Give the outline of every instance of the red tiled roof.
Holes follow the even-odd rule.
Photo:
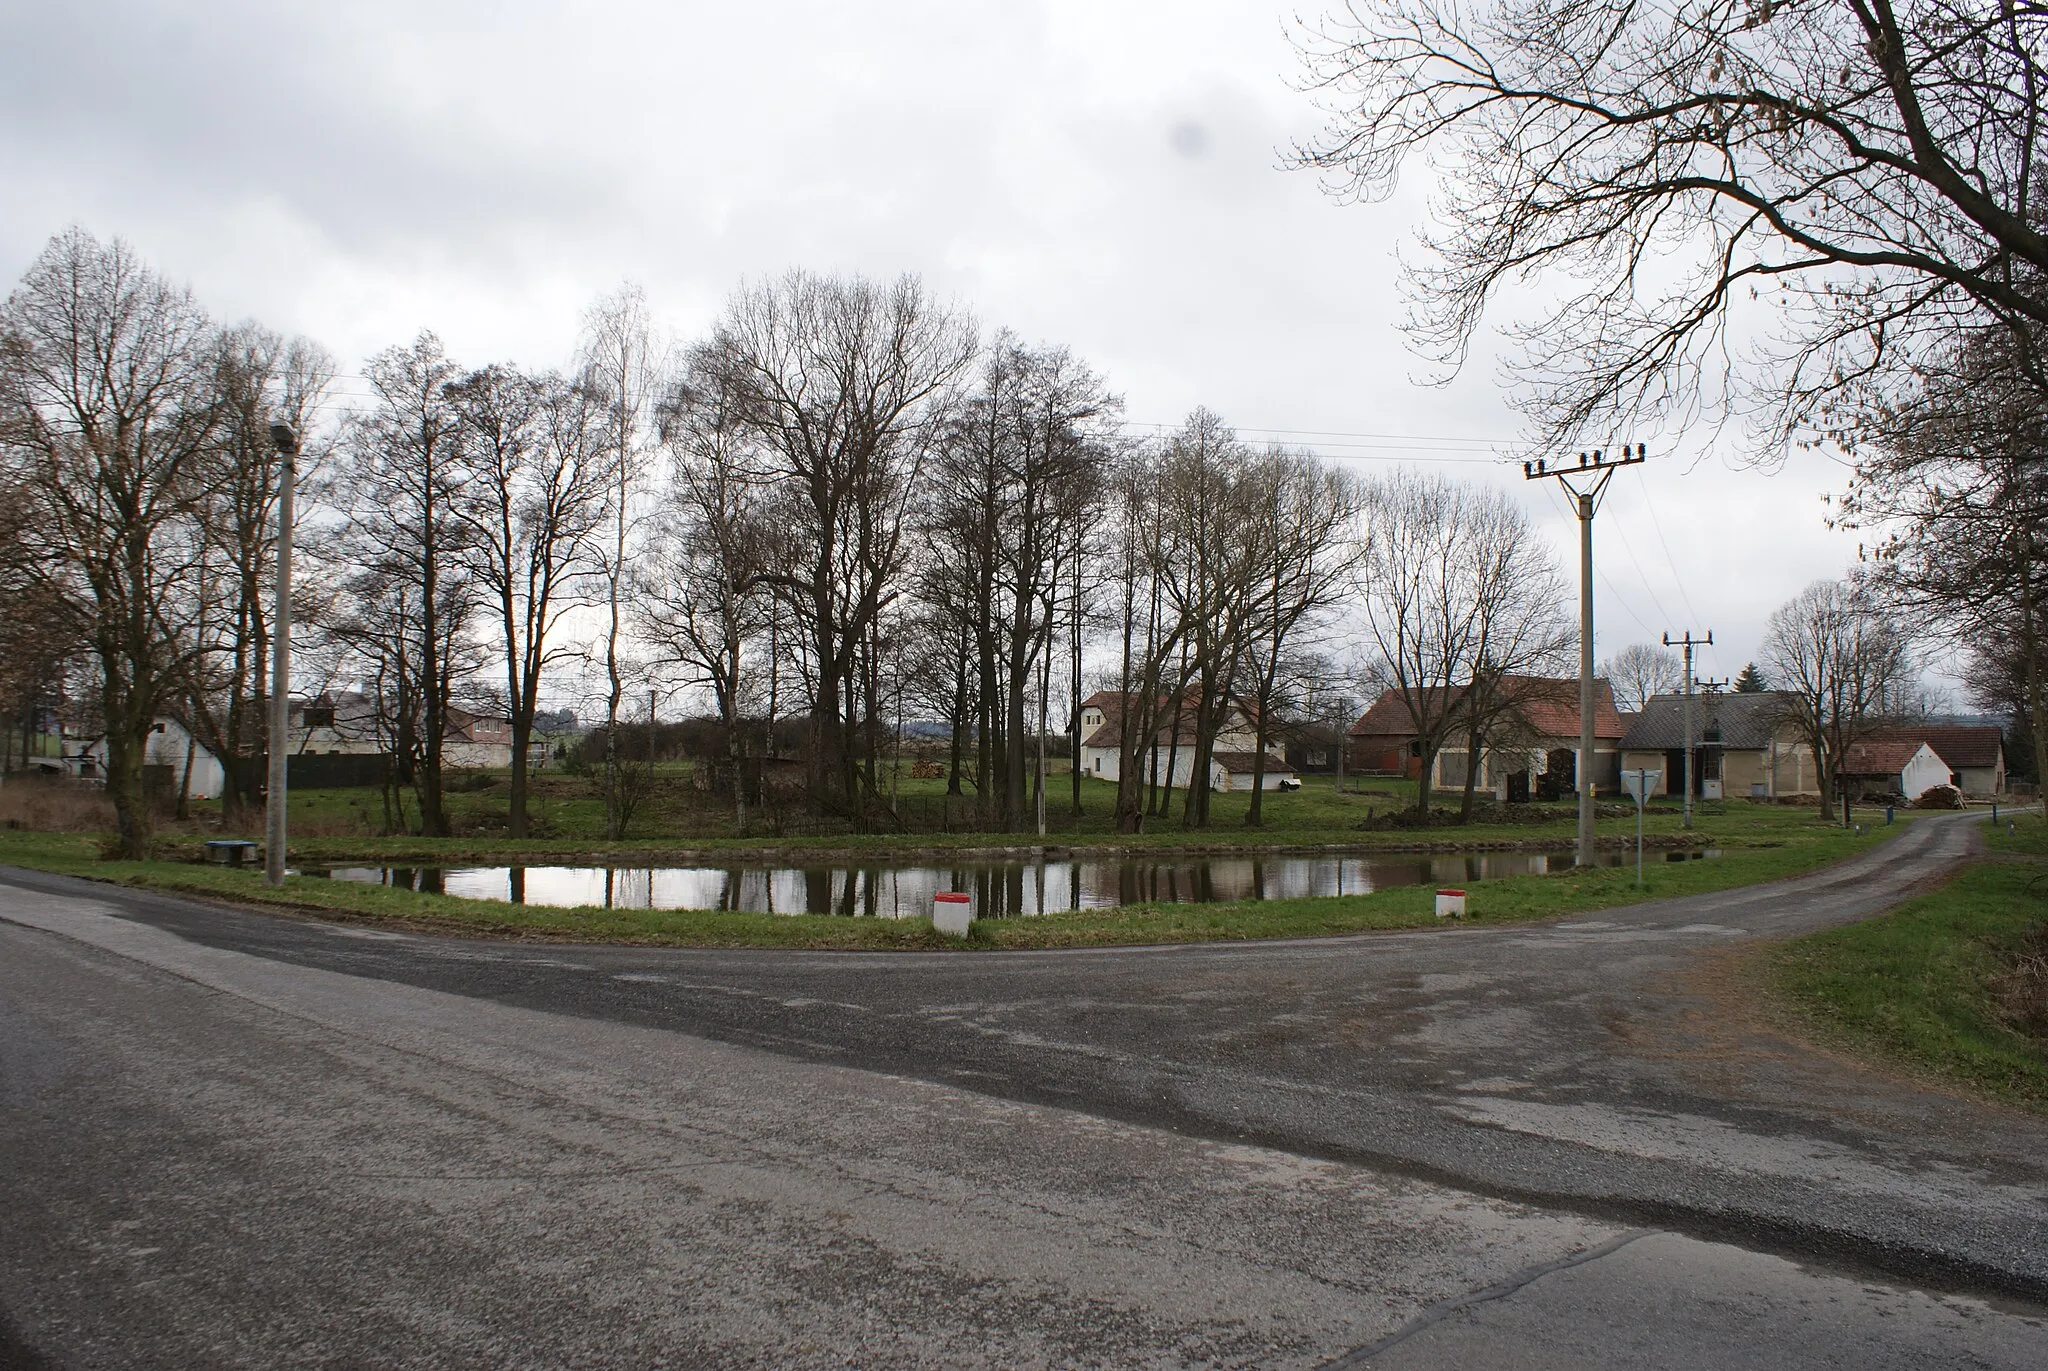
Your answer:
[[[1546,678],[1513,676],[1502,679],[1502,689],[1515,699],[1517,709],[1533,732],[1547,737],[1573,737],[1580,731],[1578,684],[1576,678]],[[1411,737],[1416,732],[1412,713],[1399,691],[1388,689],[1348,731],[1352,736]],[[1618,740],[1628,732],[1626,723],[1615,707],[1610,682],[1595,679],[1595,737]],[[1423,699],[1432,713],[1438,711],[1447,693],[1453,709],[1468,687],[1455,686],[1448,689],[1431,688]]]
[[[1855,742],[1848,749],[1839,768],[1842,775],[1897,777],[1924,745],[1921,741],[1878,737]]]
[[[1082,701],[1083,708],[1100,708],[1104,714],[1104,723],[1082,740],[1084,747],[1107,749],[1121,747],[1126,697],[1122,692],[1099,691]],[[1195,741],[1195,707],[1198,691],[1191,687],[1184,697],[1180,714],[1179,737],[1175,739],[1173,702],[1170,696],[1162,696],[1155,728],[1155,737],[1158,744],[1164,746],[1180,745],[1192,746]],[[1248,724],[1256,720],[1257,713],[1248,703],[1233,697],[1232,706]]]
[[[1402,692],[1388,688],[1347,731],[1353,736],[1409,737],[1416,731],[1413,714]],[[1442,687],[1431,687],[1421,692],[1426,706],[1432,713],[1437,713],[1447,692]],[[1449,694],[1453,703],[1462,691],[1453,687]]]
[[[1997,767],[2002,749],[2001,729],[1991,726],[1924,725],[1889,728],[1874,736],[1872,741],[1927,742],[1951,768]]]

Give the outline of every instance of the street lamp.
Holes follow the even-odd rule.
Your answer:
[[[285,877],[288,734],[291,621],[290,584],[294,513],[295,458],[299,450],[298,436],[288,424],[271,423],[269,433],[280,459],[276,585],[276,601],[274,618],[271,714],[268,742],[268,773],[266,821],[265,885],[282,886]]]

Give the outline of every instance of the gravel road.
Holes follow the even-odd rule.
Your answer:
[[[1798,1047],[1748,1019],[1728,968],[1753,941],[1867,916],[1952,868],[1976,839],[1967,822],[1932,818],[1856,860],[1808,878],[1527,927],[1447,929],[1304,942],[1019,954],[830,954],[667,950],[450,940],[267,916],[0,869],[0,1191],[0,1366],[1318,1365],[2037,1366],[2048,1362],[2048,1134],[2040,1120],[1922,1091]]]

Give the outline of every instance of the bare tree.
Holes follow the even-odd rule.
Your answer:
[[[333,378],[333,361],[318,345],[302,338],[287,339],[246,322],[219,336],[215,384],[221,407],[218,441],[221,478],[205,508],[204,610],[208,619],[204,653],[196,658],[185,691],[185,715],[193,738],[223,761],[223,809],[232,815],[255,801],[256,766],[268,742],[272,601],[278,530],[279,459],[270,424],[285,421],[301,438],[297,475],[303,491],[317,490],[325,455],[324,444],[315,437],[317,411]]]
[[[1315,458],[1274,447],[1261,455],[1254,468],[1251,506],[1256,520],[1270,531],[1259,543],[1263,557],[1253,633],[1255,641],[1247,700],[1252,707],[1255,736],[1253,788],[1245,822],[1251,828],[1262,824],[1266,747],[1276,734],[1276,711],[1281,703],[1289,655],[1309,645],[1301,641],[1320,615],[1338,603],[1347,582],[1352,557],[1348,534],[1355,522],[1361,496],[1356,481],[1322,466]]]
[[[1403,471],[1368,481],[1355,572],[1366,633],[1377,654],[1370,673],[1379,689],[1392,692],[1407,712],[1422,764],[1415,809],[1428,813],[1435,759],[1453,733],[1497,716],[1502,700],[1489,697],[1487,682],[1507,674],[1514,663],[1540,659],[1547,636],[1544,617],[1527,596],[1525,579],[1535,568],[1525,565],[1526,521],[1500,493]],[[1473,693],[1471,718],[1460,715],[1466,694]],[[1476,675],[1481,689],[1469,692]]]
[[[1543,675],[1568,661],[1577,638],[1555,561],[1539,543],[1524,509],[1496,492],[1474,493],[1466,513],[1460,557],[1469,582],[1473,614],[1465,685],[1454,706],[1467,742],[1460,820],[1469,823],[1475,815],[1478,782],[1490,748],[1501,733],[1528,732],[1526,710],[1538,698],[1556,694],[1556,686]]]
[[[201,646],[192,633],[203,548],[203,513],[221,477],[215,437],[219,424],[212,329],[188,292],[163,280],[119,240],[106,244],[75,228],[47,243],[0,310],[0,478],[27,514],[16,529],[18,564],[38,590],[74,605],[99,675],[98,703],[107,749],[107,791],[116,811],[120,852],[130,859],[147,857],[151,827],[141,768],[158,711],[173,701]]]
[[[2048,322],[2048,238],[2036,207],[2046,11],[2036,4],[1965,0],[1597,0],[1564,6],[1537,0],[1353,0],[1341,18],[1301,36],[1311,84],[1331,116],[1324,134],[1298,152],[1341,196],[1383,197],[1412,153],[1432,151],[1446,177],[1436,233],[1409,279],[1419,305],[1411,328],[1420,346],[1455,367],[1492,304],[1540,270],[1567,285],[1542,312],[1516,322],[1510,370],[1530,386],[1522,398],[1546,439],[1563,441],[1648,407],[1750,406],[1780,432],[1811,422],[1829,398],[1871,381],[1907,376],[1959,321]]]
[[[777,544],[762,511],[767,474],[755,467],[737,408],[716,370],[700,375],[687,373],[662,406],[661,435],[671,460],[671,478],[661,531],[644,574],[637,579],[641,632],[656,648],[659,661],[683,669],[685,683],[710,689],[725,736],[736,821],[743,832],[748,821],[745,720],[752,654],[760,650],[771,610],[763,578]]]
[[[1677,656],[1661,646],[1637,643],[1625,647],[1600,665],[1598,674],[1611,683],[1617,709],[1626,712],[1640,712],[1652,696],[1678,689],[1681,685],[1681,666]]]
[[[344,592],[324,626],[355,655],[377,688],[399,781],[416,789],[423,832],[444,837],[449,829],[443,799],[443,757],[455,687],[479,666],[468,632],[476,606],[477,587],[468,572],[475,526],[463,514],[467,476],[462,443],[462,418],[447,389],[462,373],[432,333],[422,333],[410,347],[389,349],[370,359],[365,369],[376,399],[372,409],[351,417],[341,447],[348,504],[345,525],[329,554]]]
[[[464,476],[455,513],[468,527],[463,552],[481,595],[494,613],[512,735],[507,833],[512,839],[528,837],[529,754],[542,686],[549,667],[572,650],[556,633],[566,615],[586,603],[587,584],[607,569],[601,539],[613,492],[612,414],[601,398],[554,375],[534,377],[494,364],[448,383],[445,393],[454,410]]]
[[[805,634],[811,682],[812,792],[818,804],[865,824],[881,804],[876,784],[877,704],[861,654],[903,588],[908,556],[906,538],[920,471],[947,412],[950,387],[976,354],[971,321],[933,304],[912,278],[889,285],[792,273],[777,283],[745,289],[732,299],[712,338],[691,352],[691,372],[718,378],[749,441],[773,456],[773,517],[792,540],[792,558],[768,576]]]
[[[1210,775],[1216,739],[1230,710],[1239,702],[1270,564],[1277,558],[1268,551],[1276,535],[1251,453],[1215,413],[1198,407],[1168,443],[1161,460],[1157,490],[1163,507],[1153,566],[1169,614],[1181,627],[1179,641],[1184,650],[1172,689],[1168,781],[1170,786],[1185,713],[1191,712],[1189,781],[1183,807],[1184,827],[1206,827],[1209,819]]]
[[[1140,833],[1148,810],[1146,799],[1157,765],[1156,756],[1147,758],[1156,738],[1169,671],[1180,651],[1186,624],[1168,611],[1157,570],[1169,520],[1161,497],[1159,453],[1146,445],[1129,448],[1116,471],[1113,512],[1114,532],[1108,556],[1115,617],[1117,663],[1114,711],[1105,716],[1116,725],[1119,751],[1115,821],[1118,834]]]
[[[975,388],[963,398],[929,464],[930,496],[925,507],[932,564],[919,581],[931,607],[956,614],[973,657],[978,790],[984,824],[1014,831],[1025,823],[1027,779],[1038,770],[1027,764],[1028,706],[1035,688],[1041,709],[1052,644],[1082,551],[1082,536],[1098,519],[1104,497],[1103,467],[1121,402],[1106,394],[1098,377],[1063,349],[1030,349],[1005,332],[987,349]]]
[[[1764,663],[1779,687],[1794,697],[1790,715],[1812,751],[1821,784],[1820,813],[1825,820],[1834,818],[1834,788],[1840,765],[1851,745],[1884,726],[1913,686],[1905,632],[1885,611],[1868,580],[1816,581],[1771,616],[1764,645]]]
[[[1979,683],[2004,681],[1988,695],[2009,697],[2033,748],[2036,774],[2048,759],[2048,508],[2048,396],[2023,374],[2010,335],[1980,334],[1958,345],[1946,367],[1930,371],[1912,393],[1862,411],[1852,431],[1858,460],[1852,485],[1841,506],[1841,522],[1880,533],[1872,555],[1884,590],[1926,639],[1948,644],[1973,660],[1970,673]]]
[[[0,618],[0,731],[0,771],[10,771],[18,758],[25,766],[34,753],[37,735],[46,732],[46,716],[64,703],[67,678],[86,654],[88,624],[79,602],[68,594],[63,579],[49,576],[41,538],[33,532],[35,502],[21,489],[6,459],[0,456],[0,599],[11,611]]]
[[[652,355],[652,334],[642,289],[630,283],[596,303],[585,316],[582,385],[605,398],[610,408],[609,425],[612,448],[612,537],[606,556],[607,616],[603,655],[607,682],[604,781],[608,840],[621,838],[624,822],[620,805],[619,715],[625,688],[622,640],[635,488],[644,464],[640,438],[658,373]]]

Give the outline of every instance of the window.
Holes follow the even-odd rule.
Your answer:
[[[334,727],[335,711],[332,706],[307,706],[303,711],[303,723],[306,728],[323,727]]]

